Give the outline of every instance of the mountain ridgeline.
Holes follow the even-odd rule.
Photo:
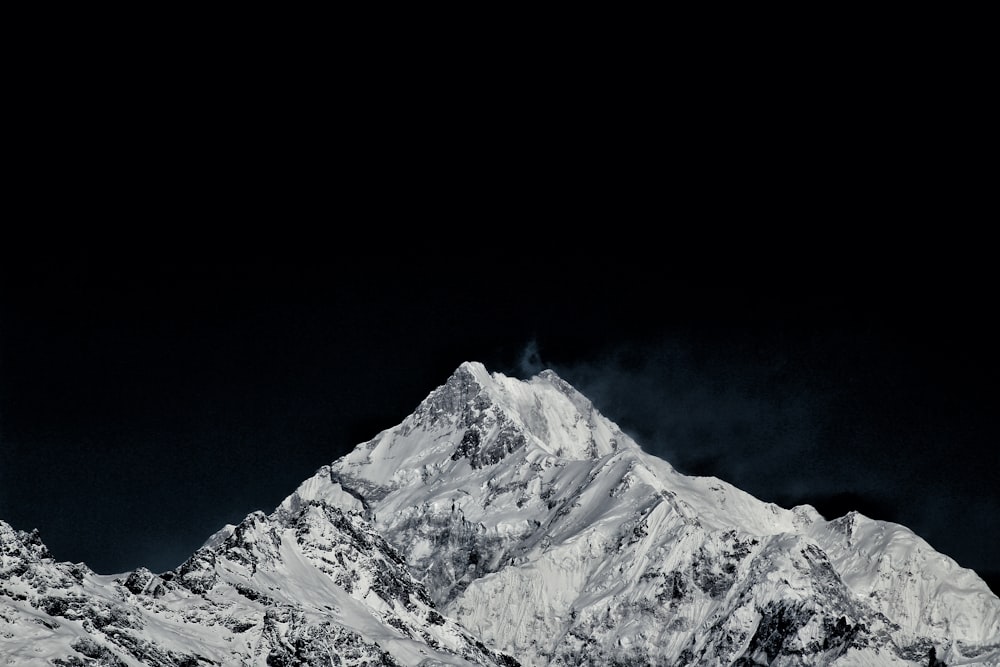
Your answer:
[[[571,386],[549,370],[525,381],[489,372],[479,363],[464,363],[404,420],[316,472],[268,514],[255,511],[238,526],[225,526],[176,570],[155,574],[147,570],[104,576],[53,558],[36,533],[21,532],[0,521],[0,656],[15,665],[641,665],[1000,665],[1000,601],[977,575],[938,552],[905,527],[853,513],[828,521],[808,505],[787,509],[760,500],[715,477],[687,477],[642,449]]]

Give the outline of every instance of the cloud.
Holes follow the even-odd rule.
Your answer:
[[[735,354],[705,355],[696,347],[681,340],[619,347],[593,361],[557,366],[554,370],[594,401],[598,408],[631,435],[644,449],[665,459],[686,474],[713,475],[734,483],[756,481],[758,490],[762,484],[781,485],[795,467],[810,466],[817,453],[818,414],[822,407],[822,395],[799,382],[776,378],[783,370],[784,361],[778,357],[764,363],[743,361]]]
[[[522,378],[530,378],[548,367],[542,363],[537,339],[532,338],[524,346],[519,355],[516,368],[516,376]]]

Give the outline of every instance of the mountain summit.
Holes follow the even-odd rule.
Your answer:
[[[16,656],[16,664],[105,665],[298,664],[682,665],[865,665],[1000,664],[1000,601],[972,571],[962,568],[904,527],[852,513],[829,522],[808,505],[787,509],[760,500],[716,478],[686,476],[645,451],[574,388],[549,370],[523,382],[467,361],[400,423],[319,470],[268,515],[258,512],[220,531],[177,570],[156,575],[144,570],[106,578],[52,559],[38,538],[0,523],[0,654]]]

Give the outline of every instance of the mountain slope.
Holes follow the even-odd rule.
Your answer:
[[[0,653],[10,664],[107,665],[274,665],[516,665],[516,661],[491,651],[469,633],[434,609],[423,586],[411,577],[400,555],[379,536],[348,501],[339,507],[317,501],[279,508],[269,516],[254,512],[240,524],[216,535],[177,570],[158,576],[142,569],[121,577],[95,575],[84,566],[54,562],[36,535],[19,532],[0,522]]]
[[[787,510],[761,501],[716,478],[688,478],[644,451],[579,393],[549,370],[526,382],[487,372],[481,364],[467,362],[402,422],[317,473],[292,496],[304,499],[325,498],[328,488],[342,488],[360,500],[381,534],[399,549],[436,603],[489,644],[532,664],[733,664],[842,664],[925,662],[931,649],[948,662],[995,660],[1000,646],[1000,602],[973,572],[963,569],[903,527],[854,515],[827,522],[808,505]]]

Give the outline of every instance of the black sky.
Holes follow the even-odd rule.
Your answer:
[[[939,550],[990,578],[1000,551],[996,396],[997,338],[984,271],[949,273],[918,260],[900,267],[800,259],[778,271],[760,271],[754,262],[690,261],[681,245],[611,230],[572,232],[573,243],[543,242],[522,226],[521,234],[475,231],[442,247],[439,234],[413,234],[413,244],[386,254],[371,237],[363,248],[344,239],[322,247],[299,245],[119,252],[89,248],[33,255],[5,267],[0,331],[0,518],[20,529],[38,528],[55,556],[110,574],[144,565],[160,571],[176,566],[222,524],[237,522],[253,510],[269,511],[318,467],[404,418],[464,360],[482,360],[490,369],[521,376],[551,366],[648,449],[688,474],[716,475],[766,500],[787,506],[809,501],[830,519],[852,509],[909,526]]]

